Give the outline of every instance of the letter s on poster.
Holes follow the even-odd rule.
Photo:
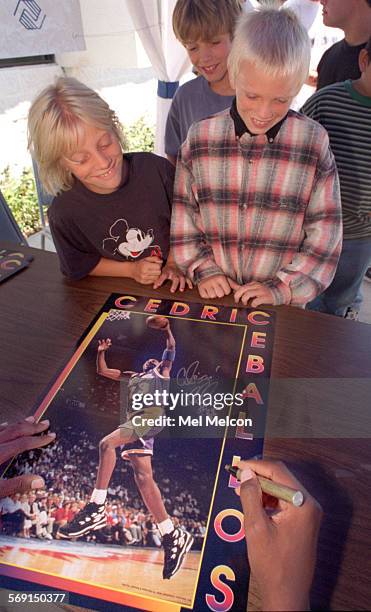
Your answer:
[[[235,575],[233,571],[230,567],[223,565],[218,565],[212,571],[210,577],[211,582],[215,589],[224,595],[223,601],[217,601],[214,595],[206,594],[205,598],[209,609],[213,612],[226,612],[231,609],[234,602],[234,593],[230,587],[219,578],[223,576],[229,580],[235,581]]]

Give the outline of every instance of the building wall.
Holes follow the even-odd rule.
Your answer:
[[[38,66],[28,66],[12,68],[4,68],[0,70],[0,89],[1,93],[0,102],[0,172],[5,166],[10,166],[17,175],[23,168],[32,165],[27,150],[27,116],[30,102],[37,94],[41,90],[52,82],[57,75],[62,74],[62,69],[58,65],[45,64]]]
[[[83,27],[86,47],[85,51],[57,54],[55,64],[0,69],[0,132],[2,136],[0,140],[0,170],[9,164],[17,174],[24,167],[30,165],[30,160],[27,150],[26,125],[29,106],[37,93],[52,82],[56,76],[63,74],[74,76],[99,92],[117,112],[121,121],[127,126],[143,115],[150,124],[155,122],[156,92],[157,84],[148,58],[134,29],[132,21],[124,0],[80,0]]]
[[[86,51],[59,54],[56,59],[59,64],[68,67],[81,68],[87,66],[103,66],[107,68],[125,69],[150,67],[150,63],[135,32],[131,18],[125,2],[121,0],[80,0],[80,4],[86,47]]]

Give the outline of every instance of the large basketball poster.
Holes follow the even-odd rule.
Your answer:
[[[4,517],[0,539],[1,573],[8,578],[40,585],[40,591],[67,593],[85,595],[84,606],[107,610],[107,602],[117,603],[123,610],[246,610],[249,574],[241,508],[234,491],[235,481],[224,471],[224,464],[236,464],[240,458],[260,457],[263,442],[274,331],[274,313],[263,309],[241,309],[117,294],[112,295],[83,337],[63,371],[57,377],[34,413],[37,419],[48,419],[57,436],[54,444],[42,451],[32,451],[17,458],[5,475],[31,471],[44,477],[46,489],[11,499],[18,518]]]

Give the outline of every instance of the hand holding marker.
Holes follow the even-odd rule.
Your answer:
[[[239,461],[239,466],[228,468],[236,477],[241,479],[240,487],[235,492],[239,493],[244,516],[244,523],[248,557],[251,573],[254,578],[261,597],[261,609],[267,611],[300,611],[309,610],[309,595],[315,567],[318,536],[322,515],[321,507],[317,502],[282,462],[275,462],[263,460]],[[273,502],[272,495],[277,499],[273,510]],[[263,493],[264,489],[268,494],[267,498]]]
[[[281,485],[261,476],[257,476],[258,481],[263,492],[273,497],[290,503],[297,507],[301,506],[304,502],[304,495],[302,491],[293,489],[287,486]],[[243,470],[237,466],[225,465],[225,470],[232,475],[239,481],[243,481]]]

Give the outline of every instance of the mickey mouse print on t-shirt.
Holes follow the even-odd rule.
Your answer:
[[[153,245],[154,238],[153,229],[150,229],[145,232],[138,228],[129,228],[127,221],[124,219],[118,219],[110,228],[109,233],[110,237],[103,240],[103,249],[113,255],[120,255],[127,259],[137,259],[146,249],[151,250],[147,255],[162,257],[161,249],[159,245]]]

